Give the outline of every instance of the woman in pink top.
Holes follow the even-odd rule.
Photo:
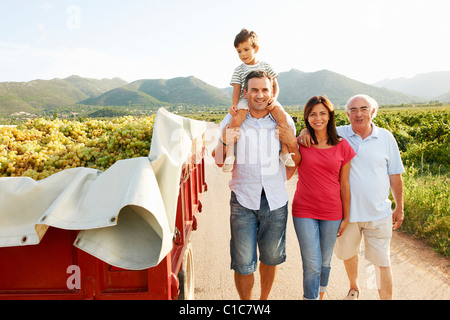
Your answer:
[[[330,263],[337,236],[342,235],[349,219],[350,201],[349,175],[351,160],[356,155],[347,141],[338,136],[335,125],[335,116],[334,107],[328,99],[319,95],[310,99],[304,109],[304,120],[307,128],[315,144],[309,148],[304,147],[299,144],[301,159],[298,169],[298,182],[292,205],[293,220],[300,247],[303,265],[303,279],[304,299],[322,299],[327,286],[330,272]]]

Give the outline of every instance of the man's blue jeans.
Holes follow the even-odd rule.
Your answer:
[[[286,228],[288,213],[288,208],[287,204],[280,208],[272,211],[271,212],[264,192],[261,197],[261,205],[259,210],[251,210],[241,206],[237,200],[236,195],[232,191],[230,201],[231,213],[230,217],[231,233],[230,247],[231,259],[231,269],[242,275],[248,275],[257,271],[257,249],[259,249],[259,260],[266,265],[273,266],[283,263],[286,259]]]
[[[319,292],[324,292],[327,286],[331,268],[330,264],[341,220],[332,221],[293,217],[294,225],[300,246],[303,268],[303,290],[305,299],[319,299]]]

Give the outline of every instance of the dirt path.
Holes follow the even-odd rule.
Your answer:
[[[230,194],[228,183],[231,175],[223,173],[220,168],[214,165],[211,157],[206,155],[206,178],[209,190],[202,196],[203,212],[198,215],[198,230],[192,234],[192,243],[194,252],[195,274],[195,299],[212,300],[233,300],[239,298],[234,285],[233,272],[230,268],[229,241],[230,236],[229,223],[229,202]],[[395,231],[391,247],[391,256],[394,281],[394,299],[407,300],[415,299],[426,300],[450,300],[450,262],[436,254],[421,242],[397,231]],[[279,266],[277,276],[270,299],[302,299],[302,278],[301,261],[298,242],[294,230],[291,216],[289,216],[287,232],[287,261]],[[342,261],[333,256],[330,282],[324,299],[333,300],[341,300],[348,292],[348,281]],[[369,264],[362,255],[360,259],[359,272],[359,284],[362,290],[360,297],[361,301],[378,299],[373,265]],[[286,183],[291,204],[297,180],[296,176]],[[259,298],[259,276],[257,272],[253,298]],[[212,146],[207,146],[209,152]]]

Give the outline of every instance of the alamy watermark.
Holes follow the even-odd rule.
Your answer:
[[[66,285],[69,290],[80,290],[81,288],[81,270],[79,266],[75,265],[69,265],[65,273],[72,274],[67,278]]]

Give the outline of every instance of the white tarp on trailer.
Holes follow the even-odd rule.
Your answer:
[[[40,181],[35,181],[27,177],[0,178],[0,247],[31,245],[37,245],[44,234],[46,225],[69,230],[82,230],[75,241],[75,246],[110,264],[121,268],[137,270],[156,266],[168,253],[172,247],[180,179],[183,164],[191,154],[192,141],[202,136],[206,129],[205,123],[181,117],[160,109],[155,120],[152,142],[149,156],[118,161],[104,172],[87,168],[76,168],[64,170]]]

